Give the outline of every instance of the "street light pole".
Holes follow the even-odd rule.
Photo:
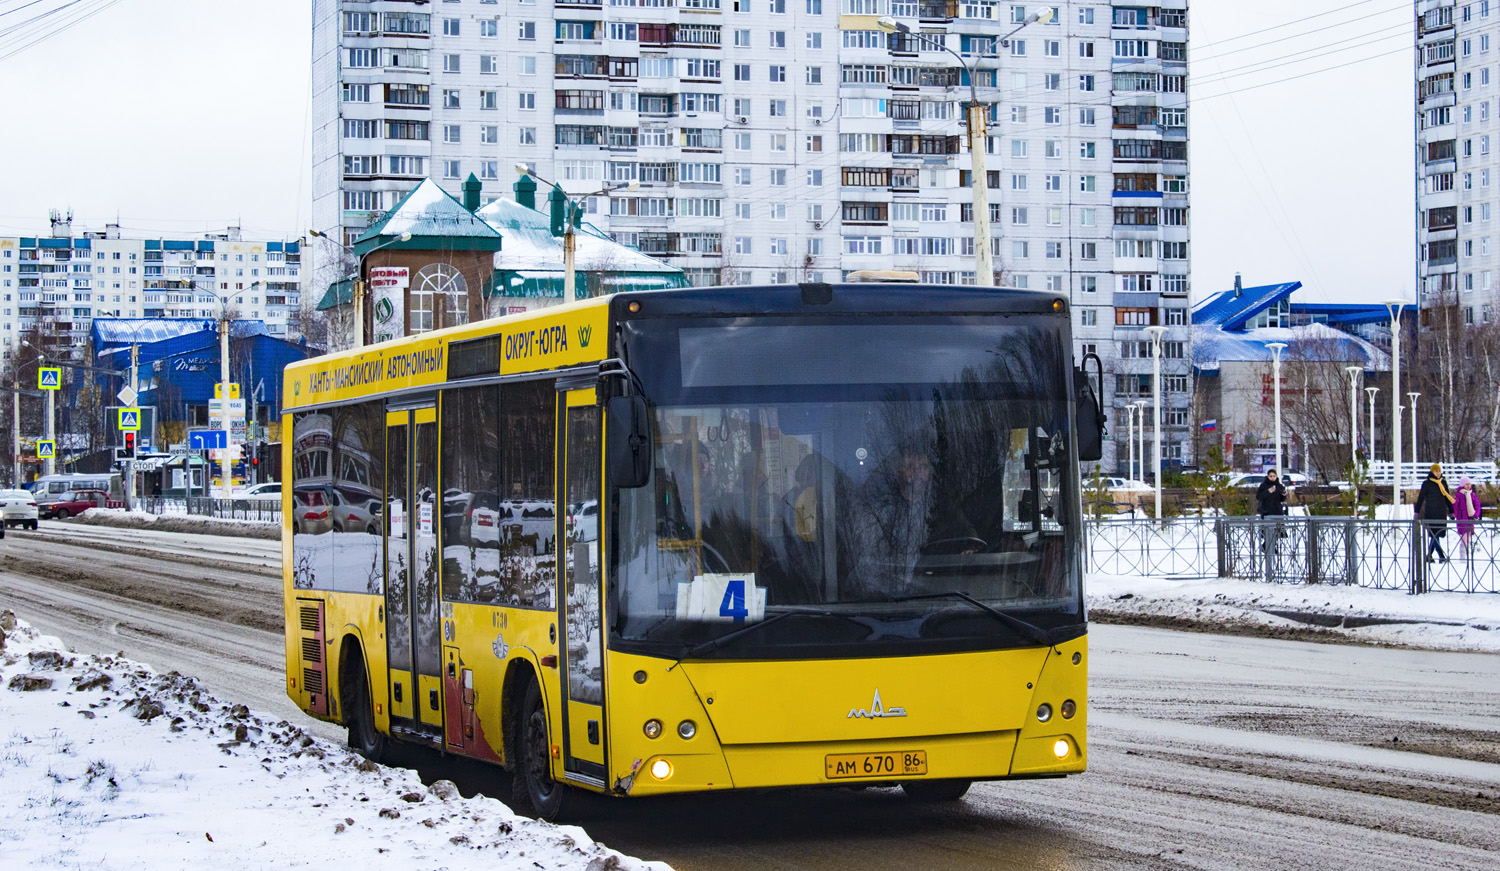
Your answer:
[[[1411,399],[1411,428],[1412,438],[1411,442],[1412,462],[1419,467],[1418,437],[1417,401],[1420,394],[1420,392],[1408,392],[1407,396]],[[1418,468],[1418,476],[1420,479],[1420,468]]]
[[[316,229],[309,229],[309,235],[324,239],[338,245],[356,258],[356,271],[351,287],[351,299],[354,323],[352,347],[359,348],[365,346],[364,313],[364,299],[368,284],[363,276],[363,261],[369,255],[392,245],[409,241],[413,237],[410,232],[404,232],[395,238],[375,246],[363,254],[359,254],[350,246]]]
[[[1351,476],[1358,467],[1357,440],[1357,402],[1358,382],[1363,370],[1360,366],[1351,365],[1344,368],[1350,379],[1351,419]]]
[[[574,213],[579,208],[575,198],[603,195],[607,196],[618,190],[635,191],[641,186],[638,180],[633,180],[621,187],[606,187],[594,192],[574,195],[569,194],[558,185],[539,176],[524,163],[517,162],[512,166],[519,175],[529,176],[550,186],[563,194],[565,205],[563,232],[564,278],[564,301],[576,301],[576,239],[574,223]]]
[[[1135,480],[1144,481],[1145,477],[1144,469],[1146,460],[1145,441],[1145,414],[1146,402],[1143,398],[1132,403],[1135,409],[1137,422],[1136,427],[1137,451],[1136,449],[1137,465],[1134,476]]]
[[[1401,402],[1400,367],[1400,313],[1406,301],[1400,299],[1391,299],[1384,302],[1391,317],[1392,351],[1392,462],[1395,470],[1392,501],[1393,509],[1401,504],[1402,480],[1402,448],[1400,419],[1402,406]]]
[[[1167,329],[1164,325],[1146,326],[1145,331],[1150,337],[1152,345],[1153,367],[1153,421],[1154,425],[1153,446],[1153,458],[1154,462],[1153,479],[1155,490],[1156,519],[1161,520],[1162,483],[1161,478],[1162,465],[1161,420],[1160,400],[1161,394],[1161,362],[1162,338]]]
[[[1281,355],[1287,346],[1287,343],[1275,342],[1267,345],[1273,356],[1274,413],[1275,447],[1275,464],[1279,482],[1284,480],[1282,457],[1281,396]]]
[[[1125,477],[1129,480],[1135,480],[1135,409],[1133,405],[1127,405],[1127,435],[1128,459]]]
[[[968,74],[971,99],[965,110],[965,117],[971,161],[971,182],[975,236],[976,284],[980,286],[995,286],[987,185],[987,107],[978,100],[976,79],[977,61],[973,67],[957,52],[943,43],[935,42],[924,34],[912,32],[908,26],[888,16],[877,19],[877,28],[889,33],[905,33],[916,37],[927,44],[939,47],[953,55]],[[1000,45],[1008,44],[1009,38],[1031,23],[1048,23],[1054,14],[1050,6],[1041,11],[1027,16],[1022,23],[999,41]]]

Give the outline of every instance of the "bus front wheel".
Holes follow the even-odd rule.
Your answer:
[[[347,714],[348,734],[348,745],[366,759],[379,763],[385,755],[388,745],[388,738],[379,732],[376,726],[363,660],[356,654],[349,665],[345,683],[344,703]]]
[[[905,781],[900,785],[909,799],[920,802],[941,802],[956,801],[962,798],[971,786],[971,781],[963,779],[940,779],[932,780]]]
[[[532,813],[538,819],[555,821],[563,817],[566,801],[566,788],[551,777],[547,719],[537,682],[533,679],[528,685],[521,710],[519,751],[513,784],[514,808],[521,813]]]

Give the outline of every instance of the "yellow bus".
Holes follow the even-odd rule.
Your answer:
[[[957,800],[974,780],[1060,776],[1085,770],[1087,643],[1080,554],[1080,458],[1097,459],[1103,421],[1090,380],[1073,362],[1068,303],[1063,295],[968,286],[813,284],[624,293],[447,329],[300,362],[286,368],[284,532],[287,692],[311,716],[348,726],[350,746],[377,760],[393,740],[420,744],[512,770],[516,809],[555,820],[574,789],[629,797],[742,788],[899,785],[916,800]]]

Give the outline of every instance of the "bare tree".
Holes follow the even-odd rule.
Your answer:
[[[1436,305],[1423,307],[1420,330],[1413,342],[1410,334],[1403,337],[1403,392],[1419,392],[1417,457],[1453,462],[1471,461],[1500,454],[1497,448],[1497,418],[1500,414],[1500,323],[1488,322],[1474,323],[1473,306],[1464,306],[1451,297]],[[1410,422],[1404,419],[1409,432]]]
[[[1330,332],[1325,334],[1313,333],[1301,335],[1290,344],[1283,359],[1281,392],[1285,433],[1301,448],[1305,472],[1328,479],[1345,478],[1349,471],[1351,430],[1347,365],[1364,363],[1363,355],[1351,351],[1351,342]]]

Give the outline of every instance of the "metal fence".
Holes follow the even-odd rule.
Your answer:
[[[279,497],[274,499],[197,497],[189,497],[186,501],[187,514],[224,519],[282,522],[281,501]]]
[[[1086,551],[1089,571],[1112,574],[1194,578],[1231,577],[1289,584],[1342,584],[1410,592],[1500,592],[1500,521],[1481,521],[1466,525],[1463,535],[1454,523],[1372,520],[1338,517],[1272,517],[1178,518],[1162,521],[1122,519],[1090,520],[1086,525]],[[1435,537],[1440,550],[1430,548]]]

